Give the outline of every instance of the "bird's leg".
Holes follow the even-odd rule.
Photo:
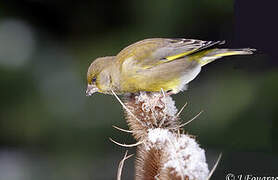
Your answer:
[[[168,90],[166,93],[167,96],[171,96],[171,95],[175,94],[172,90]]]

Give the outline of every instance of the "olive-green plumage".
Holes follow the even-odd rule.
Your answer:
[[[96,92],[111,94],[112,90],[118,94],[139,92],[140,91],[161,91],[161,89],[175,93],[185,89],[186,85],[198,75],[201,69],[201,67],[221,57],[226,56],[244,54],[252,54],[255,49],[244,48],[246,49],[218,49],[216,46],[225,42],[221,41],[216,42],[187,39],[176,39],[154,38],[152,39],[146,39],[135,43],[125,48],[115,56],[113,56],[98,58],[94,61],[93,61],[88,70],[87,77],[88,84],[87,95],[90,95]]]

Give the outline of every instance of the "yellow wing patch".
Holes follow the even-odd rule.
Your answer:
[[[229,51],[231,52],[227,52],[214,55],[214,57],[221,57],[225,56],[238,55],[243,53],[240,51]]]
[[[177,59],[188,55],[194,53],[192,52],[196,51],[196,49],[192,49],[194,50],[183,52],[185,53],[176,54],[178,55],[169,56],[162,60],[158,61],[156,61],[156,63],[150,65],[150,64],[143,66],[144,69],[148,69],[154,67],[152,66],[157,66],[157,65],[169,62]]]
[[[166,57],[166,59],[170,61],[173,60],[178,59],[178,58],[186,56],[194,52],[195,51],[197,50],[195,49],[193,49],[193,50],[182,53],[175,55]]]

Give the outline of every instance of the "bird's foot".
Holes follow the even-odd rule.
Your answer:
[[[166,93],[167,96],[171,96],[171,95],[175,94],[172,90],[168,90]]]

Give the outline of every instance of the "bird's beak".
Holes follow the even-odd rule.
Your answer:
[[[92,85],[88,84],[86,92],[86,96],[90,96],[94,93],[98,91],[98,88],[94,85]]]

